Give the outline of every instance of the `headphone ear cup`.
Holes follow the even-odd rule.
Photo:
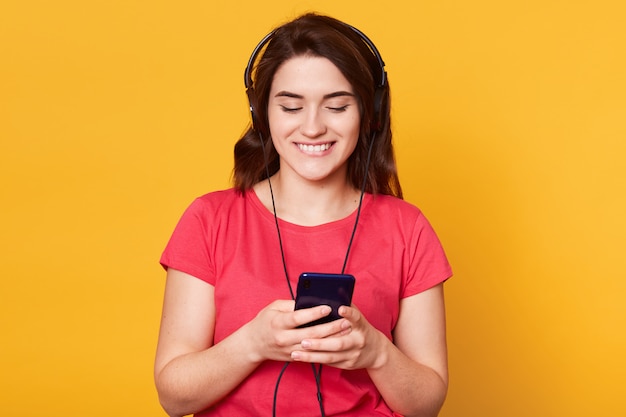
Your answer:
[[[371,129],[376,132],[379,132],[383,127],[383,115],[384,103],[387,89],[383,86],[376,88],[374,98],[374,112],[372,116],[371,125]]]
[[[256,104],[257,102],[256,95],[253,88],[249,87],[248,89],[247,87],[246,93],[248,98],[251,117],[252,129],[256,131],[259,128],[257,119],[256,114]]]

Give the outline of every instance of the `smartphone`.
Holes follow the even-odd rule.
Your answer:
[[[308,327],[336,320],[340,318],[338,311],[339,307],[343,305],[350,306],[354,289],[355,281],[354,276],[347,274],[335,274],[306,272],[301,274],[298,281],[295,305],[296,310],[322,305],[329,305],[332,310],[329,315],[309,323],[305,324],[299,327]]]

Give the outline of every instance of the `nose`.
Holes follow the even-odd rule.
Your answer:
[[[300,129],[301,134],[307,137],[314,138],[323,135],[326,131],[326,125],[320,112],[316,109],[312,109],[305,113]]]

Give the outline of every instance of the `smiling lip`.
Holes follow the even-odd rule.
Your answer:
[[[304,152],[311,153],[318,153],[323,152],[329,149],[332,145],[332,143],[314,144],[316,145],[297,143],[297,145],[300,150]]]

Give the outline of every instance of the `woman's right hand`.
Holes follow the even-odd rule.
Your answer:
[[[341,324],[345,319],[306,328],[297,327],[327,315],[330,311],[328,307],[321,306],[294,311],[294,301],[278,300],[271,303],[264,308],[250,321],[218,343],[213,345],[216,313],[214,301],[214,287],[191,275],[169,268],[168,272],[159,340],[155,362],[155,380],[160,401],[170,416],[182,416],[198,412],[207,408],[224,398],[255,370],[264,360],[291,361],[291,352],[301,349],[301,340],[323,338],[341,332]]]
[[[297,327],[326,316],[331,312],[331,308],[327,306],[319,306],[294,311],[294,301],[288,300],[276,300],[261,310],[256,317],[244,326],[250,335],[252,356],[250,360],[259,363],[265,360],[286,361],[291,361],[291,353],[296,350],[301,350],[301,340],[312,338],[324,338],[342,332],[342,319],[321,325],[299,328]]]

